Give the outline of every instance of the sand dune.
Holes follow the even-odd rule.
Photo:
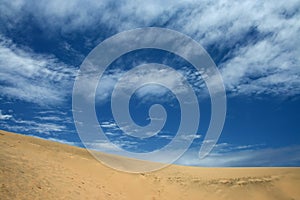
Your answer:
[[[204,168],[179,166],[173,165],[161,170],[150,173],[130,174],[113,170],[103,165],[90,156],[90,154],[84,149],[79,148],[26,136],[0,131],[0,144],[1,148],[0,157],[0,199],[4,200],[21,199],[115,199],[120,200],[131,199],[169,199],[173,200],[180,199],[186,200],[193,199],[220,199],[241,200],[254,199],[273,200],[278,199],[295,200],[300,199],[300,168]],[[114,157],[116,161],[122,163],[121,161]]]

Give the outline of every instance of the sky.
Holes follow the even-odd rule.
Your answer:
[[[114,149],[112,143],[128,151],[139,153],[155,151],[168,144],[174,137],[179,125],[181,112],[178,100],[174,94],[178,87],[178,79],[175,72],[161,69],[160,73],[149,67],[122,79],[125,86],[130,87],[131,80],[137,80],[136,84],[140,84],[144,79],[159,80],[168,84],[171,88],[166,88],[160,85],[145,85],[133,93],[129,102],[130,115],[135,123],[141,126],[149,124],[149,108],[155,104],[161,104],[165,109],[167,117],[164,126],[157,135],[142,139],[126,135],[116,122],[110,105],[114,87],[127,72],[139,65],[147,63],[158,63],[170,66],[177,72],[181,74],[192,87],[199,102],[200,118],[198,130],[190,147],[175,163],[183,165],[204,166],[300,166],[300,21],[300,2],[296,0],[280,1],[257,1],[247,0],[242,2],[221,0],[213,1],[154,1],[150,2],[129,0],[125,1],[92,0],[84,1],[44,1],[26,0],[9,1],[3,0],[0,4],[0,129],[37,137],[68,144],[83,147],[82,143],[76,129],[73,115],[72,98],[73,87],[81,65],[90,52],[103,41],[118,33],[137,28],[154,27],[167,28],[184,34],[201,44],[217,66],[224,83],[227,103],[225,123],[219,139],[211,153],[203,159],[199,159],[198,154],[199,148],[205,143],[204,139],[211,119],[211,101],[203,77],[188,61],[173,53],[157,49],[140,49],[126,53],[113,61],[102,76],[97,84],[95,100],[95,109],[99,127],[103,129],[109,140],[96,140],[88,144],[90,148],[114,154]],[[86,87],[93,83],[86,80]]]

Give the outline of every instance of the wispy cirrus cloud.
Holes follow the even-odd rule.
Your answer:
[[[22,101],[34,103],[45,106],[60,104],[64,102],[66,97],[71,94],[73,80],[76,74],[76,70],[70,66],[63,63],[53,56],[34,53],[31,49],[27,49],[16,46],[12,41],[0,35],[0,86],[1,96],[11,99],[24,100]]]
[[[117,86],[123,88],[124,91],[129,90],[135,85],[143,86],[143,82],[148,80],[149,82],[154,81],[158,82],[163,85],[167,85],[171,87],[167,88],[156,85],[152,85],[150,84],[143,87],[136,91],[136,95],[141,99],[147,97],[145,100],[149,98],[157,97],[161,97],[168,93],[168,89],[173,92],[180,92],[186,88],[184,88],[186,80],[185,81],[183,76],[182,79],[175,79],[179,76],[174,72],[168,72],[164,69],[157,70],[150,67],[147,69],[143,69],[129,74],[131,75],[124,76],[126,73],[126,71],[120,70],[112,70],[108,73],[104,74],[99,81],[96,93],[96,99],[97,103],[105,102],[108,100],[120,78],[123,78],[122,84],[120,84]],[[196,76],[193,73],[193,75],[185,73],[185,71],[181,70],[183,74],[187,75],[186,79],[192,79]],[[198,77],[196,77],[198,80],[200,75],[198,73]],[[197,87],[197,90],[202,88]]]
[[[72,118],[64,113],[58,111],[50,112],[51,114],[47,111],[42,111],[39,113],[31,113],[34,115],[25,116],[19,113],[12,110],[9,111],[8,114],[3,114],[0,109],[0,125],[1,129],[4,129],[10,131],[29,134],[37,134],[41,136],[51,136],[49,135],[55,136],[59,134],[74,134],[75,130],[70,126],[73,122]]]
[[[208,156],[203,159],[199,159],[198,154],[199,149],[193,148],[187,151],[180,159],[176,161],[177,164],[186,165],[198,166],[215,167],[245,167],[268,166],[295,166],[299,165],[300,161],[300,146],[278,147],[277,148],[271,147],[267,147],[264,145],[259,144],[255,145],[234,145],[226,143],[222,143],[216,145],[213,150]]]
[[[10,114],[4,114],[3,115],[2,110],[0,110],[0,120],[7,120],[12,118],[13,116]]]
[[[31,133],[47,135],[51,135],[59,133],[67,133],[69,132],[67,127],[66,126],[62,124],[52,123],[48,122],[48,123],[43,122],[43,123],[38,122],[31,120],[15,120],[14,119],[13,124],[7,123],[0,123],[1,127],[2,128],[6,130],[12,131],[20,133]]]
[[[257,95],[264,94],[276,96],[292,96],[300,93],[300,62],[298,54],[300,46],[298,36],[300,32],[299,24],[300,18],[299,9],[300,3],[296,0],[290,0],[278,3],[253,1],[233,2],[224,0],[199,2],[191,0],[177,2],[171,1],[162,2],[158,1],[147,2],[139,1],[121,1],[115,4],[108,1],[95,1],[91,0],[82,5],[80,1],[75,1],[64,3],[56,0],[46,4],[41,1],[34,1],[30,3],[21,0],[16,3],[6,2],[0,6],[1,19],[7,23],[7,28],[14,26],[30,15],[42,29],[52,30],[48,33],[55,31],[64,34],[76,31],[82,32],[88,30],[93,30],[97,27],[108,27],[113,33],[139,27],[152,26],[162,26],[183,32],[201,43],[210,52],[220,68],[227,91],[233,95]],[[96,46],[103,38],[85,38],[90,47]],[[111,78],[115,80],[118,76],[108,78],[106,84],[110,89]],[[53,93],[53,98],[58,94]],[[104,92],[102,96],[108,96]]]
[[[300,33],[300,13],[298,9],[300,5],[299,1],[289,1],[276,4],[272,2],[245,1],[241,2],[233,2],[220,0],[213,3],[207,1],[203,2],[198,7],[192,8],[188,6],[177,16],[178,21],[173,21],[170,26],[176,28],[182,27],[183,32],[194,37],[210,51],[221,69],[221,73],[227,90],[234,95],[257,95],[264,94],[276,96],[292,96],[300,93],[299,79],[300,75],[300,61],[298,55],[300,51],[300,40],[297,38]]]

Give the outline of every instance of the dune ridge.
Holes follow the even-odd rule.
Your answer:
[[[252,199],[274,200],[278,199],[295,200],[300,199],[300,168],[269,168],[265,167],[259,168],[206,168],[171,165],[159,171],[148,173],[131,174],[114,170],[98,162],[84,149],[54,142],[4,131],[0,131],[0,144],[1,148],[0,157],[0,200],[17,199],[114,199],[120,200],[133,199],[170,199],[174,200],[179,199],[206,199],[210,200],[241,199],[245,200]],[[122,163],[122,159],[127,158],[110,157],[107,153],[103,155]]]

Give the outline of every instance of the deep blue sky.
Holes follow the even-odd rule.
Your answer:
[[[299,1],[290,0],[283,3],[246,1],[241,3],[228,1],[200,2],[189,1],[177,3],[170,1],[148,3],[131,1],[121,1],[117,3],[106,1],[69,2],[53,1],[46,3],[42,1],[21,1],[14,2],[2,1],[0,5],[0,129],[26,134],[74,145],[82,146],[74,125],[72,114],[72,89],[77,72],[84,59],[92,49],[105,39],[117,33],[135,28],[152,26],[173,29],[189,36],[201,44],[211,56],[221,73],[227,93],[227,111],[225,125],[218,143],[211,154],[203,160],[198,159],[197,154],[208,127],[210,116],[210,101],[202,79],[188,62],[177,56],[160,50],[148,49],[131,52],[115,60],[99,84],[96,99],[96,108],[98,119],[111,141],[125,149],[136,152],[149,152],[165,145],[172,139],[180,121],[180,110],[172,92],[161,88],[149,87],[143,95],[136,94],[132,97],[130,107],[132,117],[137,124],[145,125],[149,122],[147,114],[148,108],[154,103],[162,103],[168,112],[168,119],[165,127],[158,136],[147,140],[138,140],[128,137],[119,137],[123,134],[116,126],[110,108],[110,95],[115,83],[123,73],[141,63],[153,62],[166,64],[181,72],[195,89],[200,104],[201,118],[197,137],[187,152],[177,162],[178,164],[208,166],[300,166],[300,55],[300,24]],[[110,152],[110,144],[99,141],[92,145],[96,148]],[[171,74],[166,74],[162,77],[172,80]]]

